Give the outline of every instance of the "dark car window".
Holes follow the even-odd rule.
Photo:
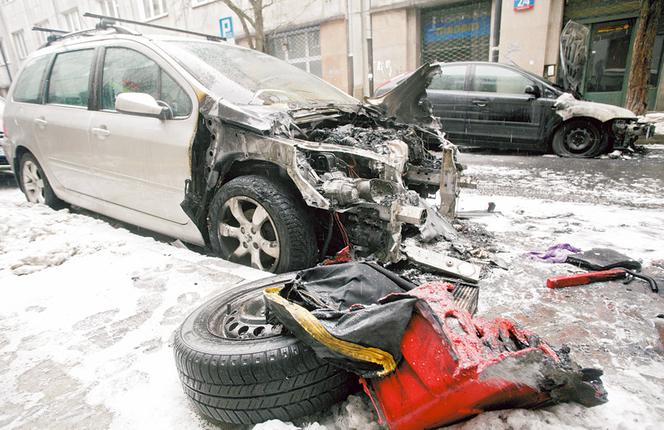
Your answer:
[[[120,94],[126,92],[146,93],[169,104],[173,110],[174,116],[188,116],[191,112],[192,106],[191,101],[183,89],[152,60],[140,53],[131,49],[123,48],[108,48],[105,54],[104,65],[102,75],[102,92],[101,109],[115,110],[116,97]]]
[[[89,85],[89,79],[91,67],[94,55],[94,50],[90,49],[62,53],[57,55],[50,76],[47,102],[67,105],[88,107]]]
[[[463,91],[464,89],[467,66],[465,65],[457,65],[453,66],[446,66],[441,68],[441,73],[434,76],[431,83],[428,88],[434,90]]]
[[[512,70],[501,67],[489,65],[476,65],[475,72],[471,88],[471,91],[480,92],[502,93],[511,94],[524,94],[526,86],[534,85],[532,80],[521,74]]]
[[[15,89],[13,93],[13,100],[18,102],[33,103],[40,103],[40,94],[42,79],[44,72],[44,70],[48,62],[49,56],[42,56],[33,60],[28,64],[27,64],[18,78]]]

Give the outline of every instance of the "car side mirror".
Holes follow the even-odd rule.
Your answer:
[[[539,87],[531,85],[529,85],[525,87],[524,93],[529,94],[535,97],[535,98],[539,98],[541,95],[541,93]]]
[[[163,102],[158,102],[155,98],[148,94],[144,93],[125,92],[118,95],[115,104],[115,109],[119,112],[143,116],[158,118],[163,120],[172,119],[173,115],[171,108]]]

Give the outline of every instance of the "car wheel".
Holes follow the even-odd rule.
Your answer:
[[[310,215],[300,198],[289,191],[284,185],[261,176],[250,175],[234,178],[219,189],[211,202],[208,220],[208,228],[211,245],[216,254],[225,259],[275,273],[282,273],[310,267],[316,262],[317,252],[316,238]]]
[[[175,334],[174,349],[176,365],[184,391],[203,415],[211,420],[239,424],[251,424],[273,419],[286,421],[325,410],[359,389],[357,376],[320,361],[311,349],[293,336],[280,333],[283,326],[267,324],[263,291],[267,287],[280,285],[293,278],[295,274],[286,274],[246,284],[223,293],[204,304],[187,317]]]
[[[563,124],[555,133],[552,146],[555,153],[562,157],[569,157],[588,158],[598,155],[603,147],[601,132],[597,125],[590,121],[581,119],[573,119]]]
[[[45,204],[56,210],[65,207],[65,203],[56,196],[42,168],[33,155],[29,153],[25,153],[21,158],[18,176],[21,188],[29,202]]]

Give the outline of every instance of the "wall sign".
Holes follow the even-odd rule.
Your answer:
[[[233,27],[232,17],[228,16],[230,17],[223,17],[219,19],[220,30],[221,36],[225,38],[230,39],[234,38],[234,34]]]
[[[514,0],[514,10],[517,11],[532,9],[534,8],[535,0]]]

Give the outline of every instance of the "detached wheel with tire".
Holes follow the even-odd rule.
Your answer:
[[[282,273],[311,267],[316,261],[317,253],[316,238],[311,217],[301,199],[281,183],[261,176],[250,175],[234,178],[219,188],[210,205],[208,220],[208,229],[211,246],[215,253],[225,259],[275,273]]]
[[[583,119],[573,119],[564,123],[555,133],[553,138],[552,147],[554,153],[562,157],[590,158],[598,155],[604,147],[600,128],[594,122]]]
[[[45,204],[56,210],[65,207],[65,203],[56,196],[42,168],[34,156],[28,152],[22,155],[19,163],[18,178],[21,188],[29,202]]]
[[[344,399],[359,388],[357,376],[318,360],[314,352],[295,337],[281,333],[282,327],[267,324],[265,314],[265,304],[262,293],[264,288],[280,285],[293,278],[295,274],[286,274],[247,284],[225,292],[203,305],[189,315],[175,334],[174,350],[177,369],[185,392],[204,416],[211,420],[239,424],[253,424],[272,419],[289,420],[319,412]]]

